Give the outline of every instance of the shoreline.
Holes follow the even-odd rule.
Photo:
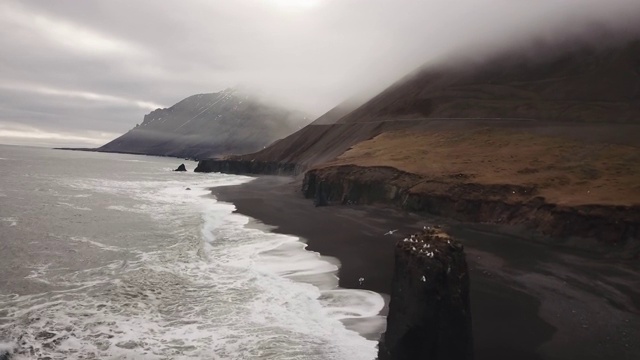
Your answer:
[[[314,207],[312,201],[302,197],[299,181],[291,177],[275,176],[261,176],[244,185],[213,188],[212,192],[218,200],[233,203],[238,212],[268,226],[275,232],[298,236],[306,240],[309,250],[340,259],[339,286],[344,288],[367,289],[388,296],[393,272],[393,248],[395,241],[430,224],[442,223],[464,244],[471,275],[471,297],[476,359],[542,359],[565,358],[602,359],[607,358],[634,359],[640,356],[640,345],[631,340],[640,336],[640,268],[634,262],[593,258],[579,252],[546,244],[534,243],[512,231],[495,225],[469,225],[450,220],[407,213],[392,209],[367,206],[344,206]],[[366,278],[361,287],[357,281],[360,277]],[[392,235],[383,235],[394,229],[399,230]]]
[[[360,287],[358,288],[349,288],[341,286],[339,283],[340,278],[338,276],[339,271],[335,271],[337,289],[331,290],[360,290],[373,291],[382,298],[384,304],[380,310],[376,315],[365,317],[346,317],[338,320],[347,328],[356,332],[368,340],[374,341],[378,341],[384,333],[384,326],[380,327],[379,318],[384,317],[385,323],[388,313],[389,295]],[[308,243],[305,238],[300,237],[296,235],[275,231],[276,227],[264,223],[254,218],[235,211],[241,215],[246,216],[249,221],[244,227],[250,229],[255,229],[264,232],[272,232],[290,236],[298,237],[297,241],[305,245],[303,250],[315,253],[319,255],[319,260],[325,262],[336,265],[339,270],[342,266],[342,262],[336,257],[320,253],[317,251],[309,248]],[[307,283],[317,287],[321,291],[326,288],[322,285],[315,283],[314,279],[310,278],[305,278],[303,274],[300,278],[290,278],[297,282]],[[234,205],[233,203],[219,200],[219,203]],[[267,251],[266,252],[272,251],[278,248]]]

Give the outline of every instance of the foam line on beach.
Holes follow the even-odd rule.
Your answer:
[[[359,289],[346,289],[338,287],[339,259],[323,256],[317,252],[307,250],[307,244],[296,236],[267,232],[261,229],[246,227],[249,223],[255,220],[243,215],[231,212],[224,222],[209,226],[205,225],[203,235],[212,245],[216,242],[235,241],[240,237],[244,238],[245,243],[236,249],[240,252],[244,252],[245,256],[235,254],[229,257],[236,259],[244,258],[248,262],[240,265],[271,276],[276,276],[308,286],[310,296],[319,302],[325,315],[329,318],[342,321],[351,330],[364,334],[380,334],[384,331],[385,317],[379,315],[385,304],[384,298],[376,292]],[[228,204],[231,210],[235,210],[234,205]],[[207,229],[214,229],[211,233],[207,233]]]

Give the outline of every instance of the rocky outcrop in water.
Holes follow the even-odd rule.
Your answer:
[[[408,360],[419,359],[442,360],[473,360],[473,344],[469,294],[469,274],[462,245],[440,230],[428,228],[397,243],[395,251],[395,267],[386,333],[379,346],[379,360]]]
[[[311,199],[315,198],[317,185],[322,182],[328,201],[333,204],[391,204],[411,212],[423,212],[468,222],[520,225],[538,230],[543,234],[557,238],[568,237],[591,238],[624,250],[626,257],[637,257],[639,252],[638,245],[640,237],[640,206],[610,206],[598,205],[564,206],[545,202],[544,198],[535,195],[535,188],[509,185],[483,185],[471,183],[427,183],[418,175],[401,171],[390,167],[363,167],[350,165],[312,169],[305,174],[302,191],[305,197]],[[415,189],[418,184],[422,187],[419,191]]]
[[[185,166],[184,164],[180,164],[178,168],[173,171],[180,172],[185,172],[187,171]]]
[[[9,352],[4,350],[0,350],[0,360],[10,360],[11,356]]]

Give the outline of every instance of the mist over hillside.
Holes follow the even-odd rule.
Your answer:
[[[583,44],[561,49],[550,47],[540,50],[539,57],[531,58],[532,50],[513,49],[475,63],[465,62],[426,67],[405,77],[356,110],[342,118],[339,122],[351,122],[405,118],[505,118],[534,120],[636,122],[640,113],[640,41],[623,38],[596,46]]]
[[[339,105],[309,125],[263,150],[250,154],[237,153],[239,161],[251,160],[295,165],[298,171],[332,160],[356,144],[385,132],[412,129],[416,131],[434,131],[445,128],[470,129],[485,126],[496,127],[529,128],[537,132],[631,145],[638,145],[637,138],[629,127],[609,126],[614,124],[636,126],[640,123],[640,41],[627,39],[626,35],[617,42],[607,43],[600,47],[582,46],[562,52],[548,53],[534,62],[521,52],[497,54],[486,61],[467,66],[458,63],[436,66],[428,66],[408,75],[357,108],[348,102]]]

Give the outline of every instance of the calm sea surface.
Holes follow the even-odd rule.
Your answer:
[[[215,201],[207,188],[250,182],[248,177],[214,174],[177,173],[170,171],[182,162],[178,159],[68,151],[0,145],[0,354],[8,352],[20,359],[375,359],[376,343],[345,327],[340,320],[358,318],[367,329],[383,327],[384,319],[376,316],[384,304],[382,297],[373,292],[337,288],[337,261],[305,250],[305,244],[295,237],[272,233],[255,226],[246,226],[252,219],[233,213],[234,205]],[[188,161],[187,166],[191,171],[196,164]]]

